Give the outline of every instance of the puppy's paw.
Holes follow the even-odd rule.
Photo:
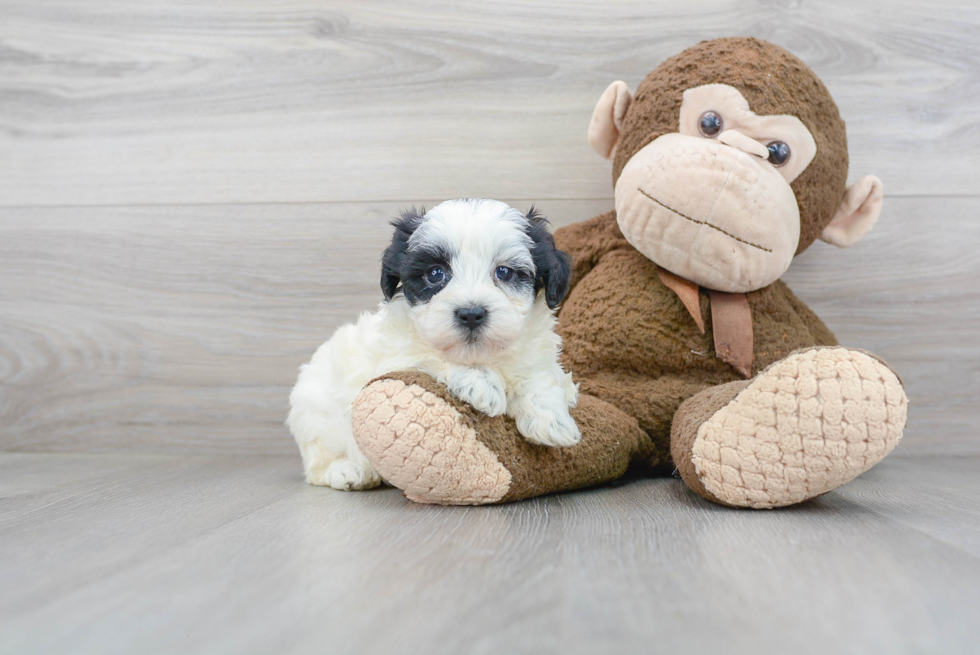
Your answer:
[[[539,398],[539,402],[528,402],[523,404],[523,410],[515,415],[518,430],[527,440],[537,444],[556,447],[561,446],[573,446],[581,442],[581,433],[576,423],[569,413],[568,408],[564,403],[547,403]]]
[[[447,378],[446,383],[449,390],[455,397],[466,402],[479,411],[491,417],[498,416],[504,413],[507,408],[507,400],[502,377],[495,371],[485,368],[461,368],[453,371]]]
[[[350,491],[371,489],[379,485],[381,481],[379,474],[368,464],[355,462],[347,458],[342,458],[332,462],[325,470],[320,481],[309,480],[313,484],[318,484],[340,490]]]

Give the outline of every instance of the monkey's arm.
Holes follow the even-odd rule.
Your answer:
[[[617,223],[615,210],[588,220],[563,227],[555,231],[554,236],[557,247],[572,256],[573,264],[569,293],[577,284],[599,261],[604,255],[613,250],[624,247],[630,247],[621,232]]]

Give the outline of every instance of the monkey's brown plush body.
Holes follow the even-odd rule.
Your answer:
[[[653,465],[667,463],[673,413],[684,400],[709,387],[745,379],[729,364],[718,359],[715,353],[708,295],[700,289],[699,307],[705,323],[705,333],[701,331],[675,292],[662,283],[655,264],[627,243],[620,231],[612,212],[556,232],[557,247],[571,254],[576,264],[572,288],[560,314],[559,328],[564,344],[564,365],[573,371],[582,391],[613,404],[638,420],[640,428],[649,435],[658,453],[648,462]],[[837,346],[837,340],[819,318],[794,296],[785,284],[781,280],[746,295],[753,317],[755,366],[762,369],[800,349],[818,346]],[[585,267],[592,259],[595,263],[589,270]]]
[[[639,87],[635,99],[621,81],[611,85],[597,106],[589,141],[603,156],[613,155],[617,210],[555,232],[555,241],[574,260],[570,290],[559,316],[565,364],[581,387],[579,406],[572,412],[584,437],[576,447],[550,448],[527,443],[509,418],[486,418],[452,397],[438,383],[417,373],[390,374],[368,385],[353,406],[352,418],[359,447],[384,478],[418,502],[453,504],[499,503],[618,479],[630,468],[640,472],[678,472],[700,496],[726,505],[765,508],[795,504],[836,488],[880,461],[901,438],[908,403],[899,380],[885,363],[866,352],[840,347],[829,329],[778,279],[793,257],[818,238],[848,246],[869,231],[881,208],[881,183],[870,177],[845,190],[847,155],[843,124],[825,87],[802,62],[778,47],[752,39],[720,39],[698,45],[660,65]]]

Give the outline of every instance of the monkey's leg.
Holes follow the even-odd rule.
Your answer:
[[[699,495],[715,502],[736,507],[771,508],[795,504],[833,490],[874,466],[893,449],[903,435],[908,403],[901,381],[884,362],[862,351],[839,347],[800,350],[768,367],[752,380],[729,383],[708,389],[690,398],[678,409],[672,424],[671,453],[684,481]]]
[[[726,380],[726,378],[708,380],[665,375],[657,378],[621,371],[595,373],[591,378],[580,380],[581,391],[610,403],[638,421],[640,428],[649,437],[642,445],[632,465],[637,472],[658,472],[668,474],[675,468],[670,458],[670,436],[673,417],[679,406],[687,399],[702,391]]]
[[[470,505],[500,503],[593,485],[621,477],[647,438],[633,419],[606,402],[581,393],[577,408],[570,410],[582,433],[582,441],[576,446],[557,448],[532,444],[521,436],[513,419],[505,416],[487,417],[451,396],[445,387],[422,373],[401,372],[384,376],[367,385],[352,405],[352,422],[357,446],[386,481],[401,490],[414,502],[453,505]]]

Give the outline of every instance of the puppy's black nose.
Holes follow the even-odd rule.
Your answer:
[[[475,329],[481,325],[486,319],[487,315],[487,310],[483,307],[467,307],[457,309],[455,313],[458,321],[464,326],[471,330]]]

